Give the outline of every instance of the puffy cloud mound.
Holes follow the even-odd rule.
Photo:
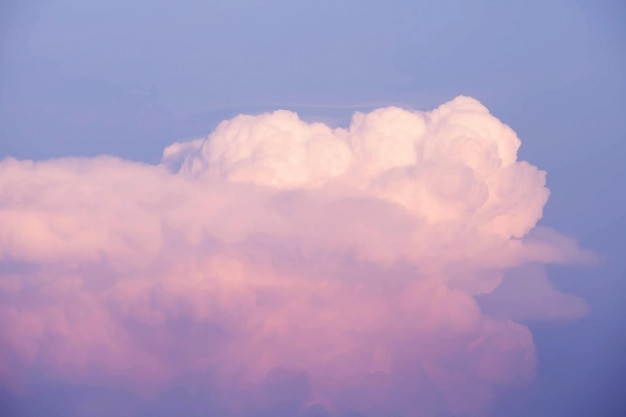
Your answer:
[[[548,196],[544,172],[516,157],[521,140],[472,97],[459,97],[428,113],[391,107],[355,114],[348,128],[331,128],[321,123],[306,123],[289,111],[239,116],[221,123],[208,138],[168,146],[158,166],[105,157],[37,162],[6,159],[0,163],[0,371],[1,383],[15,392],[26,392],[44,376],[70,384],[126,387],[149,403],[164,407],[177,386],[204,390],[195,400],[201,413],[219,416],[344,416],[486,415],[499,390],[526,386],[534,376],[535,352],[530,330],[510,319],[533,316],[516,297],[515,314],[499,314],[497,305],[484,313],[475,298],[496,291],[508,270],[524,271],[523,266],[588,261],[594,257],[557,232],[536,226]],[[530,306],[548,317],[578,316],[585,308],[581,301],[558,293],[540,275],[523,287]],[[538,282],[537,291],[550,292],[550,306],[542,305],[532,286]],[[115,415],[142,415],[129,406]],[[94,417],[102,406],[84,405]]]

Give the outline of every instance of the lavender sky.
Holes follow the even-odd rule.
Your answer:
[[[0,324],[0,409],[8,416],[386,416],[618,417],[626,413],[622,387],[626,386],[626,266],[625,135],[621,121],[626,113],[626,7],[618,1],[311,1],[255,0],[91,2],[63,0],[9,2],[0,6]]]

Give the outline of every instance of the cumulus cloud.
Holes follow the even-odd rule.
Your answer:
[[[206,138],[166,147],[160,165],[148,165],[110,157],[61,159],[37,162],[6,159],[0,163],[0,338],[4,353],[0,359],[1,382],[14,391],[33,384],[41,373],[73,383],[121,384],[156,400],[185,378],[210,386],[203,398],[214,415],[237,416],[353,415],[486,415],[501,387],[523,387],[532,380],[536,360],[532,337],[527,327],[515,322],[537,305],[520,297],[514,313],[481,309],[475,297],[497,291],[506,273],[529,265],[593,261],[594,257],[557,232],[536,226],[549,195],[544,172],[516,157],[520,142],[513,130],[492,116],[484,106],[470,97],[459,97],[429,112],[389,107],[354,115],[348,128],[332,128],[320,123],[306,123],[289,110],[225,120]],[[547,291],[554,300],[547,318],[582,315],[584,304],[570,303],[531,270],[522,293],[531,301]]]

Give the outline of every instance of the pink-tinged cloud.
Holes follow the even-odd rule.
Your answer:
[[[487,415],[499,388],[524,387],[532,380],[536,361],[532,335],[517,319],[575,317],[585,313],[584,302],[556,292],[539,272],[517,273],[522,290],[513,302],[484,312],[474,297],[499,291],[504,276],[527,266],[595,260],[572,240],[546,228],[536,228],[549,194],[543,172],[516,157],[521,140],[474,98],[459,97],[430,112],[384,107],[367,114],[355,113],[349,127],[333,129],[321,123],[306,123],[288,110],[254,116],[242,115],[221,123],[207,139],[169,145],[157,167],[106,156],[88,159],[71,158],[37,162],[6,159],[0,163],[0,254],[4,267],[0,284],[0,382],[16,391],[27,389],[39,373],[75,383],[120,384],[152,398],[187,374],[212,382],[211,394],[224,415],[250,415],[261,410],[292,415],[320,410],[328,416],[356,412],[369,416],[458,415]]]

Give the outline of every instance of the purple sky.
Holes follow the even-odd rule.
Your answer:
[[[626,232],[626,134],[621,123],[626,113],[626,7],[619,1],[537,1],[515,2],[477,1],[318,1],[250,0],[94,2],[63,0],[20,2],[12,0],[0,7],[0,156],[43,161],[67,156],[90,157],[104,154],[151,164],[158,163],[164,148],[173,143],[207,136],[219,122],[245,112],[254,114],[281,109],[296,111],[304,121],[346,127],[353,112],[392,106],[428,111],[460,95],[472,96],[513,129],[522,142],[518,157],[547,172],[547,185],[551,193],[539,223],[576,240],[579,246],[597,253],[602,260],[597,266],[547,266],[547,278],[558,291],[583,298],[589,309],[583,318],[541,321],[531,316],[515,319],[530,328],[537,355],[537,375],[530,389],[522,393],[504,388],[496,395],[494,415],[505,417],[618,417],[626,414],[623,388],[626,384],[626,262],[623,256]],[[88,404],[109,404],[113,413],[123,409],[127,416],[220,416],[223,411],[210,400],[218,389],[199,374],[177,379],[157,400],[148,400],[120,386],[95,380],[84,383],[26,367],[18,369],[27,383],[20,393],[8,388],[0,389],[0,407],[8,416],[80,415]],[[285,393],[286,402],[297,401],[309,382],[298,373],[269,379],[269,389]],[[19,262],[8,252],[0,254],[0,278],[29,273],[30,263]],[[498,299],[477,297],[484,311],[497,308]],[[0,304],[12,302],[10,294],[2,292]],[[16,197],[10,194],[0,204],[11,205]],[[329,415],[311,409],[308,415]],[[432,416],[464,416],[452,413]]]

